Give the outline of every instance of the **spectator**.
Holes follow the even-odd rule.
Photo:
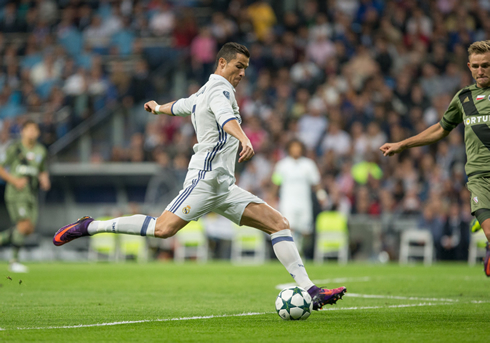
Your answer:
[[[149,26],[155,36],[167,36],[171,34],[174,29],[175,25],[175,15],[171,8],[169,3],[165,1],[161,1],[158,5],[151,19],[150,18]]]
[[[255,35],[259,41],[263,41],[270,32],[273,26],[276,22],[276,17],[274,12],[271,7],[267,2],[262,0],[258,0],[253,2],[247,9],[248,14],[253,24]]]
[[[350,137],[348,133],[342,130],[340,124],[336,121],[331,121],[329,125],[328,130],[323,141],[322,142],[321,147],[323,152],[333,150],[337,156],[343,156],[351,151],[351,141]]]
[[[215,60],[217,43],[215,39],[212,35],[209,27],[204,27],[200,29],[199,33],[192,41],[190,48],[191,64],[195,74],[199,76],[199,83],[202,84],[209,76],[213,71]]]

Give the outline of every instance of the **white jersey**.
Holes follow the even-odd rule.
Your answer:
[[[198,143],[193,146],[194,153],[189,164],[189,169],[196,169],[206,171],[212,171],[216,170],[227,174],[234,177],[236,158],[239,142],[236,138],[226,133],[223,129],[224,124],[231,120],[237,120],[241,125],[241,118],[239,114],[239,108],[235,96],[235,90],[231,83],[223,77],[213,73],[206,84],[202,86],[199,91],[187,98],[183,98],[176,101],[171,108],[172,114],[176,116],[192,116],[192,123],[195,129]]]
[[[305,157],[301,157],[297,159],[288,156],[277,163],[274,172],[274,179],[280,186],[280,206],[281,212],[287,212],[294,210],[311,211],[312,206],[311,197],[311,187],[320,183],[320,175],[317,167],[314,161]]]

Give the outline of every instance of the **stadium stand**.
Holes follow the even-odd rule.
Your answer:
[[[383,1],[379,0],[277,1],[130,0],[112,1],[71,0],[0,1],[0,155],[18,134],[20,124],[27,116],[41,123],[42,143],[49,147],[54,174],[53,190],[46,197],[46,205],[64,203],[67,197],[78,203],[143,201],[147,182],[115,181],[101,165],[108,163],[141,163],[141,171],[126,175],[125,180],[169,170],[181,181],[196,138],[189,119],[147,115],[142,104],[151,98],[161,103],[194,92],[213,70],[215,53],[225,41],[237,41],[248,46],[251,52],[250,68],[236,92],[244,127],[256,150],[253,162],[238,166],[238,184],[275,205],[270,178],[274,163],[285,155],[285,143],[293,137],[300,138],[308,148],[308,156],[316,161],[322,174],[322,185],[330,196],[328,207],[316,210],[340,211],[355,221],[356,215],[377,217],[383,225],[381,249],[396,257],[398,250],[392,238],[399,235],[400,218],[407,218],[432,232],[434,239],[440,239],[452,205],[457,207],[460,221],[470,222],[469,195],[465,185],[463,134],[461,126],[446,139],[432,146],[412,149],[392,158],[384,158],[377,149],[386,141],[397,141],[421,131],[439,120],[456,90],[473,82],[466,65],[466,48],[472,41],[490,39],[490,27],[486,19],[490,6],[489,1]],[[80,172],[77,163],[90,163],[90,172],[83,177],[89,181],[96,164],[108,183],[80,191],[73,183],[69,192],[63,178]],[[424,211],[427,207],[433,218],[425,218]],[[350,251],[354,256],[359,247],[354,244]]]

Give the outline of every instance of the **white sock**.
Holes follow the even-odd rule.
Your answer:
[[[154,236],[155,230],[156,218],[154,217],[139,214],[131,216],[116,218],[104,221],[94,221],[89,224],[88,229],[88,233],[92,235],[103,232],[121,233],[145,236]]]
[[[287,229],[271,234],[271,238],[274,252],[279,260],[298,284],[298,285],[306,290],[315,285],[309,278],[292,236],[291,231]]]

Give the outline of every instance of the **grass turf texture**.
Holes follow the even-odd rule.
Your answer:
[[[30,264],[30,274],[11,274],[6,271],[0,272],[0,305],[0,341],[99,341],[237,342],[348,342],[355,341],[398,342],[402,341],[465,342],[487,341],[490,336],[488,317],[490,313],[489,279],[484,276],[481,267],[469,267],[463,264],[439,264],[431,267],[413,266],[351,264],[343,267],[333,264],[306,266],[312,280],[344,277],[353,279],[324,285],[330,287],[345,285],[353,296],[347,296],[335,306],[326,306],[326,311],[314,312],[307,321],[282,321],[274,311],[274,302],[279,291],[274,286],[293,281],[281,265],[275,262],[262,266],[233,266],[227,263],[193,264],[176,265],[171,263],[128,264],[79,264],[54,263],[50,264]],[[150,320],[148,322],[108,326],[56,329],[46,329],[53,327],[139,320]],[[265,313],[256,315],[185,320],[154,321],[182,317],[231,315],[251,312]],[[385,296],[397,296],[438,299],[393,299]],[[383,298],[365,298],[364,295],[379,295]],[[401,305],[418,305],[411,307],[394,307]]]

